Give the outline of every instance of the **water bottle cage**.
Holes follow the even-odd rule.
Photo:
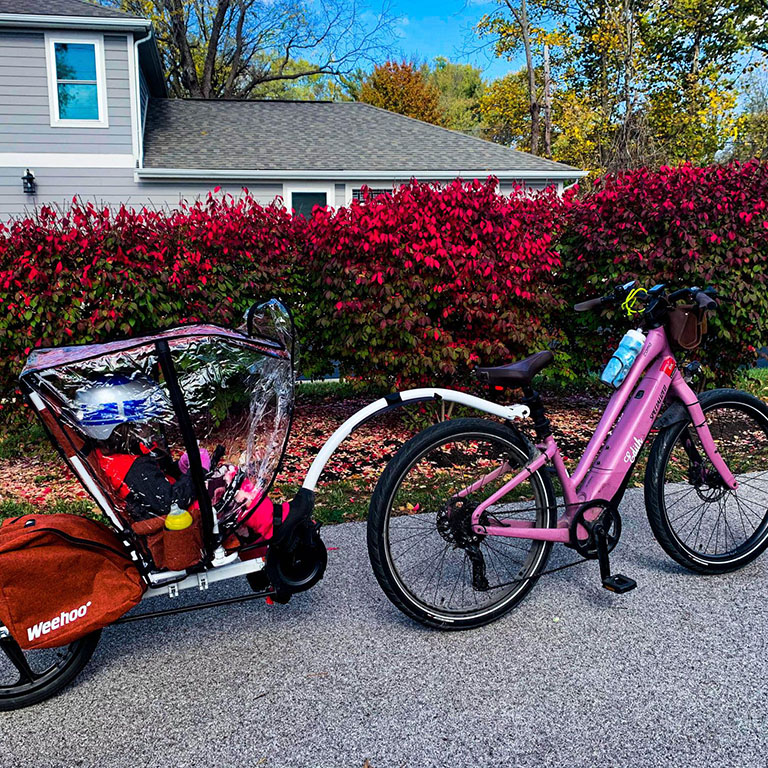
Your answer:
[[[620,376],[623,380],[624,374],[625,364],[623,360],[615,354],[613,354],[605,368],[609,365],[612,360],[617,360],[620,366],[618,371],[611,380],[611,385],[615,387],[619,387],[621,382],[617,383],[616,381]]]

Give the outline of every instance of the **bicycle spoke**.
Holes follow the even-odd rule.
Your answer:
[[[739,483],[736,489],[725,488],[719,475],[704,451],[697,433],[687,429],[679,434],[667,462],[664,498],[665,519],[681,544],[697,556],[733,560],[762,541],[768,526],[768,422],[763,415],[756,416],[754,408],[725,402],[705,410],[707,422],[718,452]],[[684,445],[687,432],[690,445]]]
[[[0,646],[7,657],[16,669],[20,676],[17,684],[27,684],[32,683],[40,677],[40,676],[33,672],[27,661],[25,654],[17,643],[10,637],[0,639]]]
[[[416,601],[429,609],[461,616],[491,609],[530,588],[530,581],[505,584],[522,572],[531,575],[542,566],[550,546],[545,542],[510,537],[479,535],[472,529],[472,517],[477,507],[515,477],[528,460],[518,449],[511,449],[507,440],[481,435],[455,438],[427,449],[415,458],[392,491],[386,535],[388,560],[397,583]],[[550,506],[543,503],[541,480],[535,474],[525,478],[514,488],[487,509],[482,524],[504,526],[510,521],[524,521],[541,528],[549,524]],[[483,569],[488,585],[505,585],[492,593],[480,585]]]

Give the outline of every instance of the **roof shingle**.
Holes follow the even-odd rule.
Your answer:
[[[152,99],[150,103],[146,126],[144,166],[148,168],[242,170],[393,171],[516,171],[559,172],[575,170],[569,166],[357,102],[223,101]]]
[[[128,19],[135,18],[132,14],[127,14],[112,8],[108,8],[85,0],[0,0],[0,14],[13,14],[51,16],[61,16]]]

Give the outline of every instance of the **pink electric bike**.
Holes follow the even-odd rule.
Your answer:
[[[479,418],[460,418],[433,425],[407,442],[384,470],[372,498],[368,526],[368,548],[376,578],[392,602],[408,616],[432,628],[461,629],[481,626],[503,616],[522,600],[545,570],[552,543],[561,542],[586,559],[598,559],[603,587],[622,594],[637,586],[630,577],[611,573],[609,555],[620,539],[621,521],[618,508],[641,450],[651,433],[655,433],[645,469],[645,506],[653,534],[665,552],[684,567],[703,574],[726,573],[750,563],[768,547],[768,406],[744,391],[717,388],[697,395],[689,385],[698,363],[680,370],[672,348],[694,348],[706,330],[706,315],[718,307],[714,289],[689,288],[668,293],[663,284],[642,292],[631,283],[614,290],[610,295],[575,305],[579,313],[613,304],[638,313],[646,337],[637,357],[607,407],[573,474],[569,476],[540,398],[532,386],[532,378],[555,359],[549,350],[501,367],[478,369],[479,378],[498,388],[522,388],[523,404],[512,408],[517,418],[531,417],[536,445],[508,418],[503,423]],[[557,495],[549,475],[557,476],[560,488]]]

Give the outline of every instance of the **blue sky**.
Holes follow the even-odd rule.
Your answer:
[[[472,33],[472,28],[484,14],[497,7],[496,3],[479,0],[425,0],[419,3],[407,0],[391,0],[392,15],[398,16],[397,28],[398,40],[394,45],[394,52],[404,58],[430,61],[435,57],[441,55],[452,61],[473,63],[483,69],[485,77],[494,78],[504,75],[516,68],[511,62],[496,59],[490,54],[479,51],[473,52],[482,42]]]

